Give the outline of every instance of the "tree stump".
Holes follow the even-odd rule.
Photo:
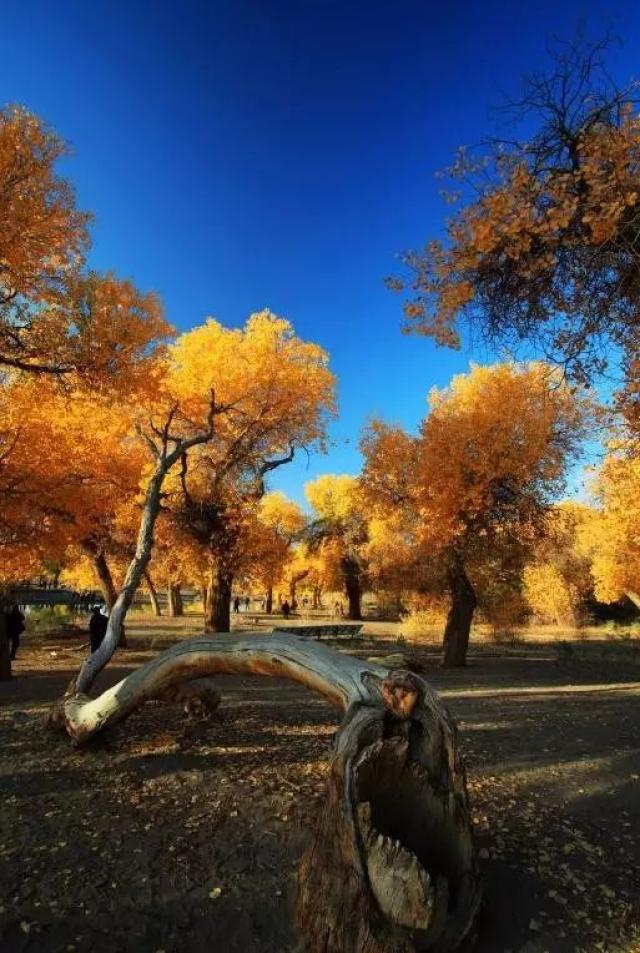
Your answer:
[[[172,647],[93,700],[78,694],[62,700],[63,723],[69,735],[79,744],[125,717],[149,698],[174,697],[176,686],[222,674],[256,674],[290,678],[322,694],[346,712],[335,743],[325,801],[318,820],[313,843],[302,858],[299,872],[296,917],[308,953],[409,953],[413,951],[448,951],[457,949],[472,930],[481,897],[464,771],[458,756],[455,725],[437,694],[417,675],[361,661],[313,641],[277,633],[272,636],[215,637],[194,639]]]

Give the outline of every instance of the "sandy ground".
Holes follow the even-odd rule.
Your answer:
[[[43,715],[74,675],[83,653],[81,637],[33,639],[22,651],[12,683],[0,685],[0,949],[5,953],[27,951],[97,951],[275,953],[300,950],[290,917],[295,871],[322,794],[327,754],[339,717],[324,701],[289,683],[259,678],[225,678],[222,717],[191,727],[178,709],[151,703],[90,750],[77,751],[43,726]],[[466,670],[443,672],[434,653],[420,652],[426,676],[442,693],[459,722],[485,884],[485,900],[474,949],[479,953],[640,950],[640,667],[637,653],[617,646],[558,647],[535,644],[511,650],[483,645],[472,652]],[[188,633],[192,624],[161,620],[154,624],[133,620],[129,629],[133,644],[102,679],[105,686],[154,654],[148,639],[160,644]],[[364,656],[399,652],[397,643],[380,641],[348,646]]]

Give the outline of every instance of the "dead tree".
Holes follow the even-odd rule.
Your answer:
[[[210,677],[221,674],[255,674],[289,678],[321,694],[346,712],[333,751],[325,803],[320,813],[313,842],[303,856],[298,877],[297,920],[308,953],[401,953],[456,950],[472,929],[481,896],[470,821],[465,774],[458,755],[455,725],[437,694],[419,677],[408,672],[391,672],[312,641],[277,632],[271,635],[204,637],[180,643],[144,665],[95,699],[79,694],[65,698],[57,715],[72,739],[80,744],[127,716],[150,698],[167,698],[182,685],[195,680],[211,694]]]

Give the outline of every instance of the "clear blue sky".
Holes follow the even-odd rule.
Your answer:
[[[73,145],[75,156],[66,166],[83,205],[96,213],[92,265],[113,270],[162,295],[170,321],[183,330],[212,314],[227,325],[239,325],[250,312],[266,307],[289,318],[300,335],[324,345],[339,379],[340,421],[332,428],[332,453],[279,471],[275,484],[299,498],[303,481],[323,472],[358,471],[357,435],[368,418],[377,414],[414,428],[424,412],[426,392],[487,354],[439,350],[426,340],[400,335],[400,300],[383,287],[383,278],[394,271],[394,256],[439,232],[447,212],[434,173],[448,163],[458,144],[473,144],[496,127],[490,111],[506,92],[514,92],[522,72],[543,65],[548,34],[570,35],[581,23],[594,35],[609,27],[625,41],[613,69],[621,78],[640,73],[640,7],[635,0],[501,0],[421,0],[173,0],[90,0],[3,0],[0,101],[24,104],[47,119]]]

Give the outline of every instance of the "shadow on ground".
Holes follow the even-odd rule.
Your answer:
[[[0,689],[0,946],[4,953],[35,951],[125,951],[191,953],[219,948],[232,953],[291,953],[298,948],[291,917],[295,869],[322,794],[327,754],[339,717],[324,701],[289,683],[265,678],[224,678],[222,716],[194,727],[186,724],[179,710],[152,702],[88,751],[78,751],[43,727],[43,715],[75,673],[80,656],[72,646],[53,654],[47,650],[32,648],[20,660],[15,681]],[[485,901],[474,949],[479,953],[636,949],[640,887],[640,669],[612,662],[559,661],[553,652],[538,650],[512,657],[477,655],[465,671],[442,672],[425,656],[426,675],[442,692],[459,721],[485,886]],[[150,654],[134,648],[103,678],[102,687],[114,683]]]

